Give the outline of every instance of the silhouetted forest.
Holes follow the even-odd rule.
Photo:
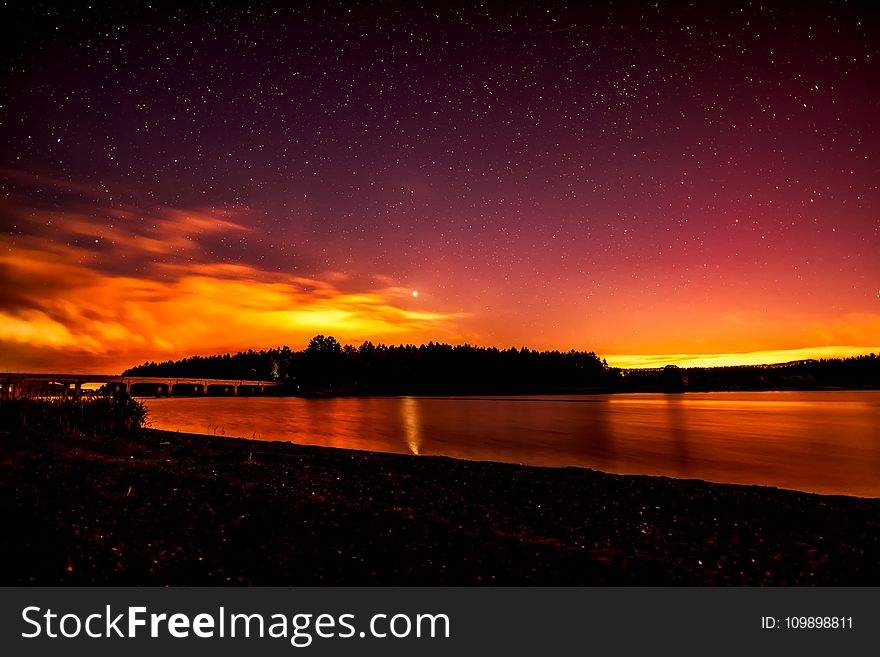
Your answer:
[[[304,350],[294,351],[288,347],[210,356],[194,356],[177,361],[151,362],[125,370],[128,375],[274,380],[288,384],[272,392],[284,394],[517,394],[592,392],[762,390],[845,388],[880,388],[880,357],[874,354],[844,359],[809,360],[777,365],[706,368],[682,368],[671,366],[655,369],[623,370],[609,366],[593,352],[536,351],[525,348],[500,349],[430,342],[426,345],[388,345],[365,342],[358,347],[340,344],[335,338],[317,335]]]
[[[842,359],[807,360],[773,365],[685,368],[670,366],[660,369],[626,371],[620,383],[624,391],[698,392],[736,390],[801,390],[842,388],[855,389],[865,389],[880,388],[880,356],[871,354]]]
[[[173,362],[149,363],[129,369],[124,373],[142,375],[274,380],[287,383],[286,393],[394,394],[524,393],[579,390],[611,389],[619,377],[619,372],[609,367],[592,352],[535,351],[523,348],[502,350],[464,345],[454,346],[432,342],[426,345],[375,345],[368,341],[357,347],[342,345],[334,338],[317,335],[303,351],[293,351],[289,347],[204,357],[196,356]]]

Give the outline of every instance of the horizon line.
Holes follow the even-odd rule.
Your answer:
[[[681,367],[725,367],[775,365],[806,360],[839,359],[880,353],[880,347],[829,346],[818,347],[707,354],[619,354],[607,355],[603,357],[610,366],[622,369],[648,369],[674,365]]]
[[[880,346],[870,347],[840,346],[819,347],[706,354],[611,354],[605,355],[589,349],[581,350],[585,353],[593,353],[611,367],[618,369],[656,369],[671,365],[687,368],[764,366],[777,365],[800,361],[826,359],[839,359],[880,354]],[[107,371],[119,368],[119,375],[126,371],[151,362],[149,360],[142,363],[113,367],[102,368],[102,376]],[[196,354],[166,359],[172,362],[194,357],[207,358],[224,354],[220,352],[206,354]],[[42,372],[42,368],[28,368],[27,373],[39,374],[58,373],[58,366]],[[97,374],[91,367],[79,365],[75,369],[82,374]],[[1,368],[0,373],[8,374],[25,372]],[[264,351],[283,347],[264,347],[254,351]],[[549,348],[540,349],[528,348],[533,351],[555,351]],[[480,348],[490,348],[472,343],[461,343]],[[511,347],[515,349],[521,349],[526,347]],[[168,361],[151,361],[159,363]]]

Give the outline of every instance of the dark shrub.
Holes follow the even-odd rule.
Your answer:
[[[146,424],[147,410],[143,403],[128,396],[111,398],[102,397],[77,400],[69,399],[45,399],[27,398],[0,400],[0,429],[7,431],[23,431],[41,433],[56,433],[64,435],[105,434],[124,434],[139,430]]]

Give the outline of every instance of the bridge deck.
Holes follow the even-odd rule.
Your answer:
[[[168,377],[67,373],[19,373],[7,372],[0,374],[0,386],[3,398],[14,397],[22,387],[44,384],[59,384],[63,386],[65,393],[73,386],[75,396],[80,396],[83,384],[114,384],[117,391],[131,392],[133,385],[155,385],[157,394],[172,396],[175,386],[192,386],[195,393],[206,394],[209,387],[223,387],[231,389],[233,395],[237,395],[242,387],[262,392],[265,388],[281,386],[283,382],[273,381],[236,379],[215,379],[199,377]]]

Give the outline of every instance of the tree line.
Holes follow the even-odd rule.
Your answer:
[[[730,390],[800,390],[838,388],[880,388],[880,356],[873,354],[842,359],[809,360],[778,365],[695,368],[668,367],[648,370],[623,370],[611,367],[592,351],[540,351],[523,348],[503,349],[429,342],[418,346],[363,343],[359,346],[342,345],[332,336],[316,335],[302,351],[286,347],[209,356],[194,356],[175,361],[148,362],[124,371],[127,375],[271,380],[283,383],[280,394],[523,394],[581,392],[628,392],[647,391],[670,392]]]
[[[194,356],[175,361],[149,362],[125,371],[129,375],[273,380],[285,383],[287,393],[383,394],[533,393],[533,392],[610,389],[620,374],[592,352],[537,351],[524,348],[501,349],[430,342],[419,346],[374,344],[368,340],[357,347],[341,344],[332,336],[317,335],[299,352],[288,347],[210,356]]]
[[[806,360],[788,363],[768,365],[682,368],[669,366],[658,370],[639,370],[627,372],[621,384],[623,391],[689,391],[700,392],[715,391],[808,390],[841,388],[854,389],[880,389],[880,356],[873,354],[839,359]]]

